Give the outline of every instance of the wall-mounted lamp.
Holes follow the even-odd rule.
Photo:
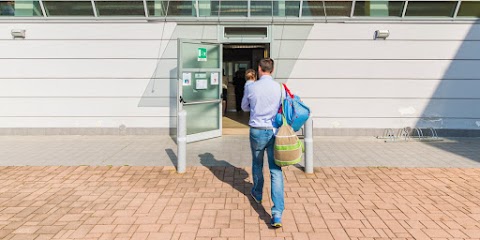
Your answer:
[[[389,35],[389,30],[376,30],[374,34],[374,40],[381,39],[386,40],[386,39]]]
[[[25,39],[25,34],[26,30],[22,29],[13,29],[11,30],[11,34],[13,38],[14,39]]]

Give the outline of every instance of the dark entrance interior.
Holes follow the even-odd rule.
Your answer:
[[[248,112],[244,112],[239,108],[243,92],[243,88],[245,83],[244,76],[245,70],[252,68],[256,71],[256,67],[260,59],[269,56],[269,44],[223,44],[223,72],[224,70],[223,82],[227,87],[227,99],[225,112],[222,119],[223,123],[223,134],[248,134],[248,126],[249,114]]]

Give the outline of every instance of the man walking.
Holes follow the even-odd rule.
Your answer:
[[[281,85],[273,80],[271,75],[274,69],[274,60],[267,58],[259,61],[258,68],[258,72],[260,79],[250,85],[245,91],[241,106],[244,111],[250,111],[250,118],[249,122],[250,130],[250,143],[252,154],[252,164],[253,186],[250,194],[257,203],[261,203],[264,183],[263,168],[265,149],[267,153],[271,179],[271,198],[274,204],[271,210],[272,215],[271,224],[274,227],[282,227],[281,219],[284,208],[284,187],[282,169],[274,163],[274,146],[275,136],[272,122],[280,106],[282,91]]]

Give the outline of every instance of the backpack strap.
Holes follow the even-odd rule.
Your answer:
[[[280,86],[281,94],[280,103],[280,107],[278,113],[280,113],[282,114],[282,118],[283,124],[286,124],[286,118],[284,113],[285,111],[284,112],[284,107],[285,107],[283,103],[284,103],[284,100],[286,95],[285,94],[284,96],[285,92],[284,90],[286,86],[284,84],[280,83],[279,82]]]

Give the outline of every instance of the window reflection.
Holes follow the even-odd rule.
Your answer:
[[[303,4],[302,12],[302,16],[325,16],[324,3],[323,1],[304,1]]]
[[[337,16],[345,17],[350,16],[351,10],[352,1],[304,1],[302,12],[302,16],[324,17],[325,16]]]
[[[147,15],[151,17],[201,17],[250,17],[254,18],[269,17],[292,17],[297,18],[301,16],[306,18],[313,17],[350,17],[353,6],[353,17],[401,17],[407,1],[403,0],[359,0],[355,1],[329,0],[322,1],[316,0],[229,0],[146,0]],[[93,0],[94,6],[90,0],[43,0],[42,3],[38,0],[0,0],[0,17],[39,17],[43,16],[41,4],[43,4],[46,16],[50,17],[63,16],[61,17],[78,16],[92,17],[96,15],[101,17],[108,16],[134,16],[141,17],[145,16],[144,0]],[[410,0],[405,11],[405,17],[453,17],[458,4],[459,5],[457,17],[480,18],[480,1],[470,0],[456,1],[452,0],[432,1],[424,1]]]
[[[91,1],[43,1],[43,2],[47,16],[94,16],[93,7]]]
[[[274,5],[273,1],[251,1],[250,6],[250,15],[253,16],[272,16],[274,10],[273,3]],[[276,4],[278,7],[278,2]],[[278,8],[277,6],[277,10],[278,12]]]
[[[393,17],[401,17],[404,5],[404,1],[356,1],[355,6],[354,12],[354,16],[361,16],[382,17],[386,17],[390,16]]]
[[[462,1],[460,7],[459,11],[457,14],[458,17],[480,17],[480,2],[466,1]]]
[[[429,17],[453,17],[457,2],[455,1],[410,1],[407,6],[405,17],[406,16]]]
[[[248,2],[246,1],[211,1],[211,15],[214,16],[244,16],[246,17],[248,13]]]
[[[35,0],[18,0],[16,1],[0,1],[0,17],[14,16],[17,17],[38,17],[43,16],[39,2]]]
[[[14,2],[12,1],[7,1],[3,2],[0,2],[0,15],[3,16],[14,16],[15,14]]]
[[[147,1],[147,7],[149,16],[196,16],[196,12],[194,6],[194,1],[177,1],[157,0]]]
[[[351,12],[352,2],[350,1],[326,1],[325,3],[327,16],[350,16]]]
[[[97,12],[98,16],[145,16],[144,6],[142,1],[96,1],[95,4],[96,4]]]

